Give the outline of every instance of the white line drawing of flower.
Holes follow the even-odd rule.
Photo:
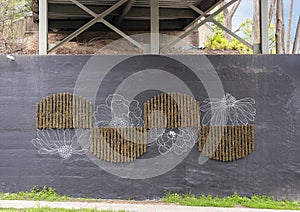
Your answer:
[[[165,155],[171,151],[175,151],[173,152],[178,155],[182,155],[185,151],[186,152],[194,146],[197,141],[197,135],[196,130],[189,129],[185,128],[174,128],[168,129],[158,128],[160,129],[155,128],[154,129],[150,129],[150,137],[152,141],[150,144],[156,143],[158,147],[158,150],[161,155]]]
[[[89,130],[76,129],[75,133],[72,134],[69,129],[61,130],[46,129],[44,130],[37,130],[37,138],[31,140],[32,144],[38,149],[38,154],[51,154],[49,155],[57,154],[64,159],[69,159],[73,155],[82,155],[87,153],[89,149],[89,135],[88,137]]]
[[[200,110],[205,113],[202,120],[202,124],[206,126],[206,125],[217,126],[224,126],[230,124],[235,126],[242,125],[248,125],[250,120],[252,122],[255,120],[256,110],[253,105],[255,104],[255,99],[248,97],[238,100],[228,92],[224,97],[220,99],[216,98],[210,98],[203,101],[204,105],[201,105]]]
[[[142,110],[139,106],[139,102],[135,100],[131,101],[126,100],[123,96],[116,94],[111,94],[106,99],[106,104],[98,105],[94,113],[95,123],[96,127],[112,127],[116,128],[135,127],[141,127],[145,124],[142,118],[141,119],[142,114]]]

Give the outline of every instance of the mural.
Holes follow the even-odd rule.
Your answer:
[[[254,99],[248,97],[238,100],[233,96],[231,94],[227,93],[224,97],[220,99],[214,98],[207,99],[203,101],[203,105],[200,106],[201,111],[205,113],[202,120],[202,124],[205,126],[209,125],[214,126],[222,126],[231,125],[235,126],[242,125],[248,125],[249,121],[254,121],[256,113],[256,109],[252,105],[256,103]]]
[[[60,93],[56,94],[51,94],[43,99],[43,100],[36,104],[36,129],[64,129],[83,128],[87,129],[92,128],[92,103],[86,100],[82,97],[69,93]]]
[[[150,138],[154,144],[158,145],[158,151],[161,155],[165,155],[171,151],[178,155],[181,155],[186,152],[194,146],[197,141],[197,130],[193,130],[186,128],[180,128],[164,129],[158,128],[160,129],[153,128],[155,129],[150,129]]]
[[[141,108],[139,106],[139,102],[135,100],[131,101],[126,100],[123,96],[117,94],[113,94],[108,96],[106,100],[106,104],[102,104],[97,106],[94,114],[95,122],[95,127],[111,127],[115,128],[134,127],[143,127],[144,123],[143,119],[141,118],[142,112]]]
[[[255,100],[249,97],[238,100],[227,92],[226,95],[220,99],[215,98],[205,99],[200,108],[204,115],[202,121],[202,125],[199,135],[199,141],[198,150],[204,155],[212,159],[226,162],[243,158],[250,154],[255,149],[254,138],[254,125],[247,125],[255,120],[256,110],[254,107]]]
[[[143,128],[131,127],[133,128],[96,128],[92,129],[91,134],[90,140],[91,146],[90,150],[98,159],[114,163],[122,163],[131,162],[145,154],[147,150],[147,146],[146,144],[147,140],[146,135]]]
[[[195,128],[200,127],[200,103],[193,98],[185,94],[175,93],[164,93],[160,95],[155,96],[144,104],[144,111],[145,127],[146,129],[157,128],[170,128],[168,129],[175,128]]]
[[[172,151],[179,156],[188,151],[198,142],[198,150],[203,154],[211,159],[226,162],[246,157],[254,150],[254,126],[248,124],[254,121],[256,112],[254,99],[248,97],[238,100],[228,93],[220,99],[215,98],[205,99],[202,105],[195,99],[185,94],[175,93],[164,93],[154,97],[144,103],[144,121],[142,117],[142,110],[137,100],[130,101],[117,94],[108,95],[104,104],[98,105],[93,113],[91,103],[78,96],[67,93],[50,95],[36,105],[36,115],[37,137],[31,141],[37,149],[39,154],[58,154],[62,159],[67,159],[74,155],[86,154],[89,150],[98,159],[113,163],[123,163],[132,162],[147,153],[147,146],[156,145],[158,153],[163,156]],[[204,114],[201,123],[200,119],[201,110]],[[94,117],[94,124],[92,117],[92,113]],[[73,133],[72,129],[77,129]]]
[[[73,155],[83,155],[87,153],[89,149],[89,131],[85,130],[79,129],[75,131],[72,131],[68,129],[62,130],[57,130],[47,129],[45,130],[37,130],[37,138],[32,140],[32,144],[38,149],[38,153],[44,155],[50,154],[51,155],[57,154],[63,159],[69,159]]]

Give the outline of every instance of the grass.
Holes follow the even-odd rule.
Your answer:
[[[223,207],[231,207],[242,206],[250,208],[269,209],[297,210],[300,210],[300,203],[296,201],[286,201],[288,200],[280,201],[276,201],[271,197],[265,196],[255,195],[250,198],[246,197],[242,197],[235,193],[231,196],[222,198],[217,196],[213,197],[209,195],[207,196],[202,195],[200,196],[196,196],[189,194],[182,195],[178,194],[171,194],[169,193],[164,196],[163,201],[166,203],[176,203],[181,205],[192,206],[200,206]]]
[[[39,208],[34,208],[18,209],[14,209],[12,208],[8,209],[0,208],[0,212],[50,212],[48,211],[55,212],[116,212],[111,210],[106,210],[88,209],[69,209],[55,208],[55,209],[47,207],[37,207]],[[121,210],[117,212],[126,212],[123,210]]]
[[[8,193],[0,193],[0,200],[24,200],[43,201],[70,201],[71,199],[70,197],[66,196],[59,195],[55,189],[45,186],[41,188],[35,187],[28,192]]]
[[[227,197],[209,196],[200,195],[202,196],[196,196],[189,194],[182,195],[178,194],[173,194],[167,193],[163,198],[163,202],[168,203],[174,203],[182,205],[191,206],[201,206],[224,207],[231,207],[242,206],[250,208],[273,209],[300,210],[300,203],[296,201],[286,201],[288,200],[278,201],[275,200],[271,197],[265,196],[255,195],[250,198],[241,196],[235,193],[231,196]],[[0,200],[22,200],[45,201],[74,201],[95,202],[102,201],[99,199],[95,199],[81,198],[75,199],[68,196],[64,196],[57,193],[55,189],[45,186],[40,188],[35,187],[28,192],[8,193],[0,193]],[[33,208],[19,210],[15,209],[0,209],[0,212],[5,211],[18,211],[26,212],[45,211],[49,211],[49,208],[38,208],[38,210]],[[81,210],[55,209],[50,211],[67,212],[71,211],[78,212],[76,211],[91,212],[97,212],[100,210],[91,210],[89,209]]]
[[[0,200],[21,200],[42,201],[52,201],[50,202],[57,201],[68,201],[89,202],[98,202],[102,201],[101,199],[81,198],[72,198],[68,196],[58,194],[58,192],[54,189],[50,187],[45,186],[43,187],[35,187],[28,192],[24,192],[10,193],[1,193],[0,191]]]

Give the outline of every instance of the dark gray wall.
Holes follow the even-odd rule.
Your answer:
[[[262,194],[271,195],[279,199],[285,198],[300,200],[300,116],[299,112],[300,104],[300,55],[290,56],[266,55],[268,56],[207,56],[219,74],[226,92],[238,97],[253,97],[256,101],[257,116],[255,122],[255,138],[256,142],[255,151],[244,159],[226,163],[210,160],[202,166],[198,164],[199,153],[195,146],[186,159],[175,168],[163,175],[154,178],[143,180],[137,180],[125,179],[114,176],[100,169],[85,156],[77,156],[67,160],[62,160],[56,156],[40,156],[30,141],[36,137],[35,120],[35,103],[51,93],[72,92],[78,75],[90,56],[49,56],[45,57],[27,56],[16,57],[16,61],[11,61],[0,55],[0,192],[14,192],[29,189],[36,185],[41,186],[46,185],[56,188],[60,193],[77,197],[82,197],[150,199],[162,197],[167,191],[198,194],[229,195],[236,192],[242,195]],[[201,101],[207,97],[202,85],[187,69],[179,64],[164,66],[164,59],[153,56],[131,58],[125,66],[118,66],[114,68],[100,88],[99,95],[99,101],[112,92],[125,77],[144,66],[150,68],[157,68],[177,74],[192,90],[197,100]],[[141,102],[150,98],[158,91],[149,91],[138,97]],[[177,56],[181,57],[198,57],[196,56]]]

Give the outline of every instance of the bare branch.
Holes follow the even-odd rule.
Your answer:
[[[269,26],[271,24],[273,16],[275,10],[276,0],[270,0],[269,15]]]
[[[298,49],[299,48],[300,50],[300,44],[299,46],[300,38],[299,40],[300,34],[300,17],[299,15],[298,22],[296,31],[293,47],[293,52],[291,53],[296,54],[297,52],[297,46],[299,45]]]

